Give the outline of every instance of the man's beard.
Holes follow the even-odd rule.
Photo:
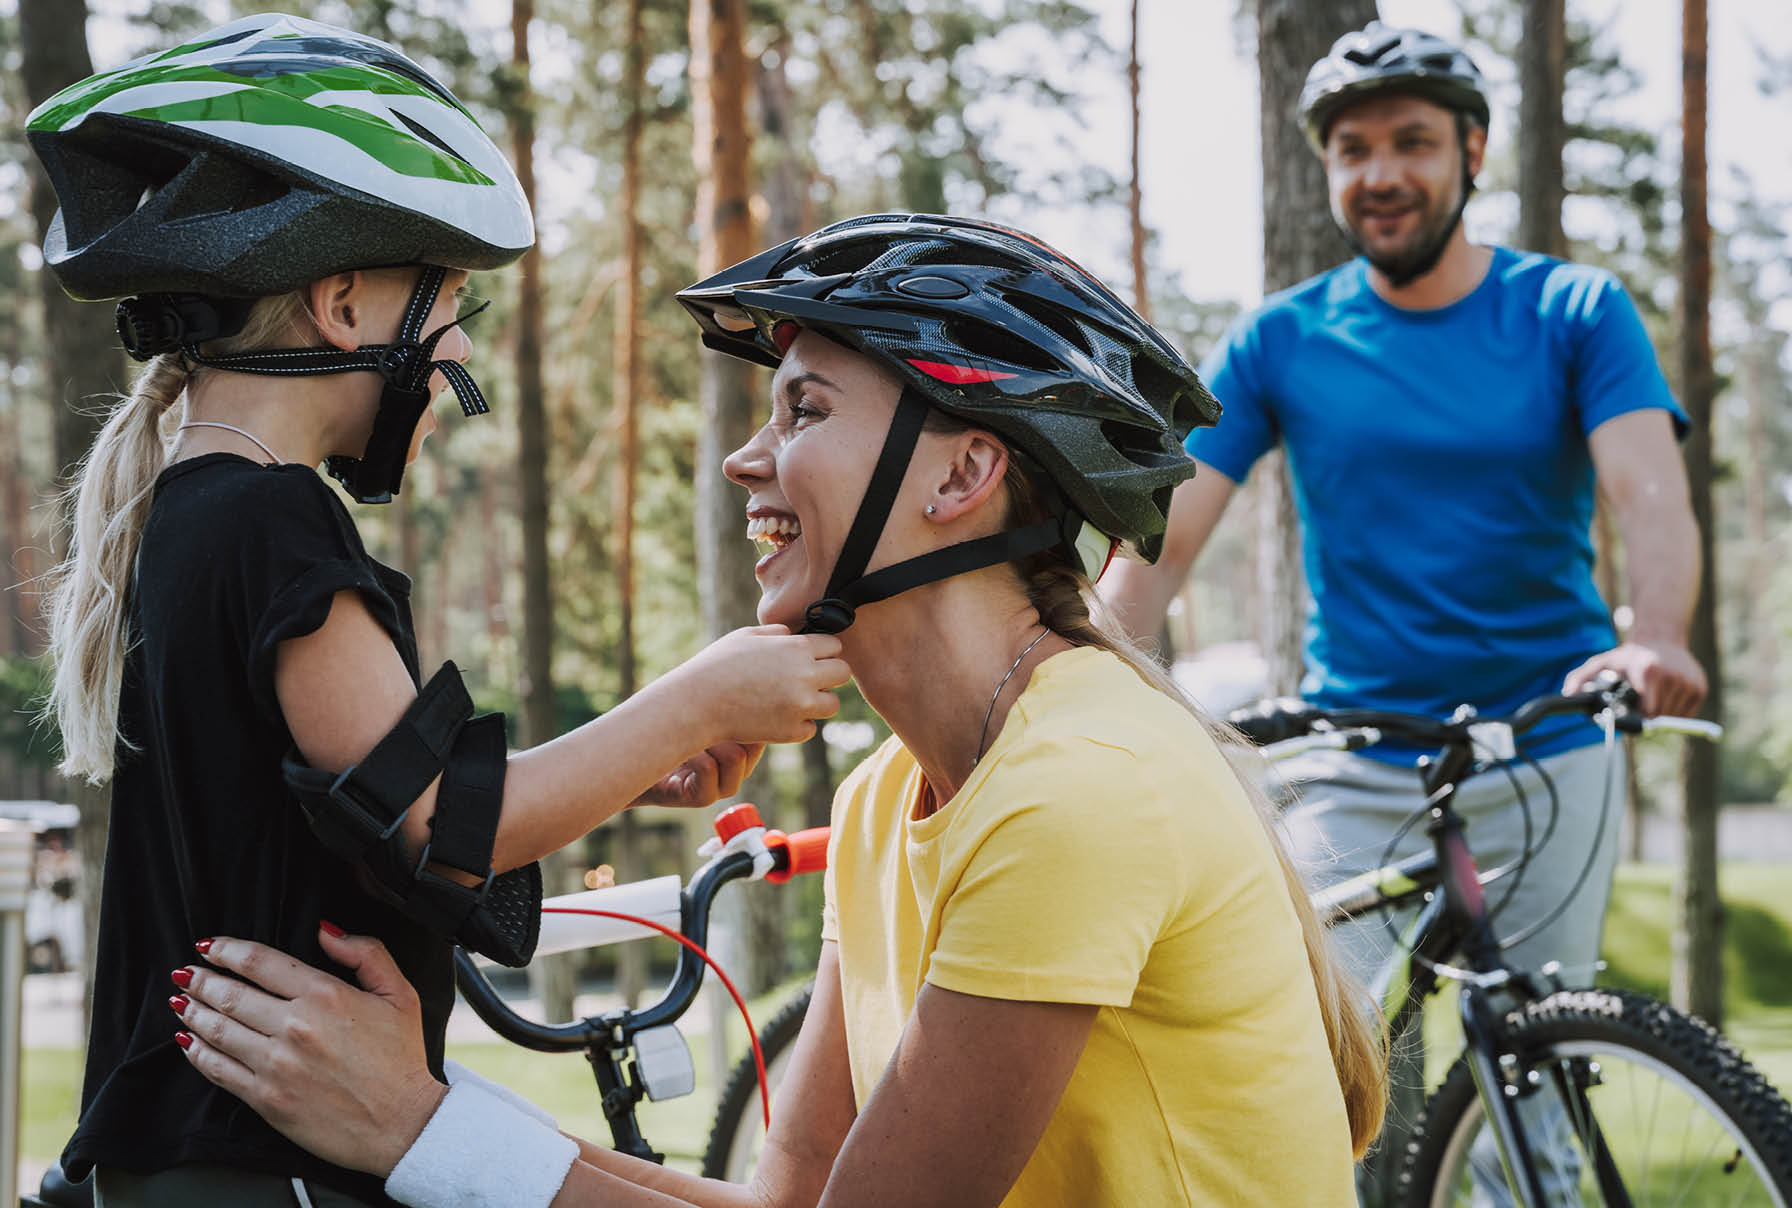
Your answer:
[[[1428,233],[1422,228],[1408,245],[1392,253],[1378,253],[1370,251],[1349,221],[1338,220],[1337,226],[1355,253],[1364,256],[1397,290],[1429,273],[1437,264],[1459,224],[1473,185],[1465,172],[1456,203],[1447,220]]]

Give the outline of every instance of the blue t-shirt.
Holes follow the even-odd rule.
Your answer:
[[[1606,420],[1638,409],[1663,408],[1684,425],[1635,308],[1617,280],[1603,270],[1497,247],[1484,281],[1459,302],[1431,311],[1401,310],[1374,294],[1360,258],[1275,296],[1237,325],[1200,369],[1225,411],[1219,425],[1190,434],[1188,451],[1236,482],[1280,439],[1288,452],[1312,598],[1306,631],[1304,695],[1322,706],[1380,708],[1445,717],[1464,701],[1486,714],[1504,714],[1533,696],[1558,689],[1567,671],[1616,640],[1592,574],[1595,477],[1587,436]],[[1525,750],[1544,755],[1594,741],[1598,731],[1575,718],[1533,730]]]

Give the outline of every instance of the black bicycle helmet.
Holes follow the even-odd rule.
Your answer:
[[[1391,27],[1374,20],[1363,29],[1343,35],[1309,71],[1299,101],[1299,115],[1308,139],[1316,151],[1322,153],[1331,122],[1340,108],[1372,94],[1387,92],[1415,93],[1453,111],[1465,113],[1484,129],[1490,124],[1490,110],[1482,75],[1468,54],[1448,41],[1417,29]]]
[[[394,47],[361,34],[297,17],[265,14],[237,20],[174,49],[146,56],[72,85],[37,107],[26,131],[61,204],[45,240],[45,261],[68,293],[82,300],[122,298],[118,325],[127,349],[139,359],[179,350],[193,362],[242,372],[305,374],[376,370],[388,383],[373,438],[362,458],[332,458],[328,467],[364,502],[384,501],[397,489],[409,440],[434,370],[444,371],[469,415],[487,410],[482,395],[457,363],[432,360],[439,332],[420,333],[447,268],[481,270],[509,264],[534,243],[530,208],[504,156],[447,88]],[[206,358],[197,345],[239,332],[254,299],[288,292],[342,270],[426,265],[396,342],[354,351],[295,349]]]
[[[809,610],[814,628],[850,625],[852,608],[920,584],[1059,545],[1094,577],[1119,541],[1155,561],[1173,489],[1196,469],[1182,443],[1191,429],[1216,422],[1220,407],[1193,370],[1160,334],[1077,264],[1029,235],[986,221],[932,215],[880,214],[850,219],[761,253],[681,292],[678,297],[699,323],[706,347],[772,367],[783,358],[776,328],[787,321],[812,329],[879,362],[904,382],[903,400],[824,600]],[[1058,505],[1052,520],[939,551],[860,579],[930,406],[1000,435]]]

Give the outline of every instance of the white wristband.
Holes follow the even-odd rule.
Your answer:
[[[579,1152],[575,1141],[465,1079],[450,1088],[430,1120],[385,1181],[386,1195],[411,1208],[547,1208],[561,1187]]]
[[[450,1087],[466,1082],[506,1102],[559,1132],[558,1123],[552,1115],[511,1088],[486,1078],[458,1062],[447,1058],[444,1062],[444,1073]]]

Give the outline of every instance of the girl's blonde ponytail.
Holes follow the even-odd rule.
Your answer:
[[[118,740],[117,716],[126,655],[127,595],[154,482],[167,457],[167,420],[180,401],[191,375],[178,353],[155,356],[141,370],[130,393],[114,405],[78,472],[69,494],[68,555],[54,572],[48,608],[54,676],[49,706],[62,737],[61,773],[97,784],[111,779]]]

